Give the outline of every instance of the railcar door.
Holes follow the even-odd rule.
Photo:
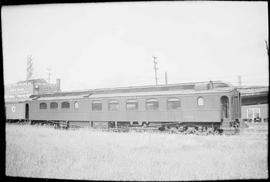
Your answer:
[[[228,120],[229,118],[229,98],[226,96],[222,96],[220,100],[221,102],[221,118],[224,122],[224,120]]]
[[[25,106],[25,118],[26,120],[29,119],[29,106],[28,102]]]

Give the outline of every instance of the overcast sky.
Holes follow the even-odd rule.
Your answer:
[[[12,83],[26,79],[26,70],[27,56],[32,54],[34,65],[34,78],[47,78],[47,68],[51,68],[53,83],[57,77],[61,79],[62,90],[74,90],[98,88],[147,85],[155,85],[155,80],[153,60],[152,56],[157,56],[159,84],[164,84],[164,73],[168,72],[168,83],[175,83],[214,80],[229,81],[236,86],[238,74],[242,76],[243,85],[268,85],[268,57],[264,40],[268,40],[268,15],[267,2],[194,2],[144,2],[71,4],[8,6],[2,8],[2,29],[4,76],[5,84]]]

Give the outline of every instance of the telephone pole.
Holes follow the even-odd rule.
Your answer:
[[[32,55],[28,55],[27,60],[27,72],[26,79],[27,81],[30,80],[33,75],[33,62]]]
[[[51,68],[47,68],[48,82],[49,83],[50,83],[51,73]]]
[[[239,74],[238,76],[238,86],[241,87],[242,85],[242,78]]]
[[[157,57],[153,56],[154,62],[153,60],[154,64],[155,78],[155,82],[157,86],[158,84],[157,71],[158,70],[157,66],[157,62],[156,61]]]
[[[167,72],[165,72],[165,85],[169,84],[168,83],[167,76]]]

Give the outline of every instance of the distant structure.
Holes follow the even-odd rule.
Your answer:
[[[241,95],[241,117],[244,121],[251,122],[268,122],[268,97],[269,91],[268,87],[264,86],[240,86],[242,87],[237,87],[238,91],[240,91]]]
[[[155,82],[157,86],[158,84],[157,71],[158,70],[157,66],[157,62],[156,61],[157,57],[153,56],[154,62],[153,60],[154,64],[155,78]]]
[[[238,86],[241,87],[242,85],[242,78],[239,74],[238,76]]]
[[[29,55],[27,58],[27,71],[26,80],[30,80],[32,78],[33,74],[33,62],[32,55]]]
[[[167,72],[165,72],[165,85],[169,84],[168,83],[167,76]]]
[[[50,83],[51,75],[51,68],[47,68],[47,72],[48,78],[47,76],[48,83]]]
[[[33,59],[31,55],[30,54],[27,58],[26,80],[17,82],[18,83],[9,84],[5,85],[5,93],[4,97],[6,102],[13,101],[22,101],[27,99],[30,95],[43,94],[48,94],[52,93],[59,92],[61,91],[60,86],[60,79],[56,79],[56,83],[50,83],[50,79],[48,83],[45,79],[33,79]]]
[[[60,86],[60,79],[56,79],[56,83],[49,83],[44,79],[32,79],[30,80],[20,81],[16,83],[12,84],[5,85],[5,96],[4,96],[6,101],[22,101],[26,99],[31,95],[43,94],[47,94],[52,93],[59,92],[61,91]]]

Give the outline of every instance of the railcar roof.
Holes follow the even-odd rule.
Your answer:
[[[78,96],[66,96],[52,97],[38,97],[31,99],[34,100],[69,100],[78,99],[85,98],[85,96],[80,95]]]
[[[46,97],[44,96],[40,97],[38,96],[32,97],[32,100],[67,100],[78,99],[82,98],[89,97],[89,94],[80,94],[78,95],[69,95],[65,96],[65,95],[60,96],[62,95],[58,96],[46,96]]]
[[[127,93],[131,93],[142,92],[140,93],[147,92],[170,91],[174,91],[176,90],[180,91],[187,90],[196,90],[196,86],[198,86],[204,84],[212,83],[215,89],[221,88],[225,88],[234,87],[229,83],[228,83],[220,81],[212,81],[210,82],[202,82],[184,83],[170,84],[164,85],[136,86],[128,87],[108,88],[91,89],[87,90],[58,92],[50,94],[34,95],[30,96],[30,98],[40,97],[59,97],[66,96],[83,95],[88,94],[89,96],[92,94],[113,94],[117,93],[118,94]]]
[[[34,97],[33,100],[69,100],[87,98],[94,98],[92,99],[98,98],[117,97],[127,97],[146,96],[152,96],[171,95],[182,95],[193,94],[198,93],[196,94],[205,93],[210,93],[229,92],[235,89],[231,87],[227,87],[229,88],[219,88],[208,90],[196,91],[191,89],[189,90],[178,90],[160,91],[156,91],[140,92],[120,93],[99,93],[75,95],[70,96],[44,97]]]
[[[76,91],[70,92],[59,92],[51,93],[43,94],[35,95],[31,95],[30,98],[43,97],[57,97],[66,96],[64,97],[72,96],[70,97],[74,96],[78,96],[82,95],[83,96],[92,94],[92,92],[88,90],[89,91],[78,91],[74,92]]]
[[[167,84],[153,85],[135,86],[124,87],[106,88],[101,88],[76,91],[70,91],[73,92],[84,92],[91,91],[96,93],[99,92],[97,93],[120,92],[128,92],[126,91],[135,92],[144,91],[167,90],[177,90],[194,89],[196,85],[209,83],[209,81],[202,81],[204,82],[191,82],[185,83]],[[228,87],[233,87],[233,85],[227,82],[219,81],[210,81],[211,82],[212,82],[215,88]]]
[[[200,91],[188,90],[179,90],[161,91],[141,92],[125,93],[118,93],[100,94],[94,94],[89,97],[90,98],[96,98],[113,97],[127,97],[144,96],[153,96],[170,95],[181,95],[194,94],[211,93],[228,92],[229,92],[235,89],[233,88],[222,88],[222,89],[204,90]]]

